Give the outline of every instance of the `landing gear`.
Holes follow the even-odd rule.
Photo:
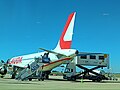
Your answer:
[[[13,74],[11,78],[14,79],[15,79],[15,74]]]
[[[48,71],[44,72],[44,78],[48,80],[49,79],[49,75],[51,72],[52,71]]]
[[[15,79],[18,68],[15,66],[13,68],[12,76],[11,74],[11,79]]]
[[[32,78],[29,78],[29,81],[32,81]]]
[[[41,78],[42,81],[44,81],[44,78]]]
[[[45,77],[45,79],[49,79],[49,75],[46,74]]]
[[[38,79],[38,81],[44,81],[44,78],[40,78],[42,79]]]

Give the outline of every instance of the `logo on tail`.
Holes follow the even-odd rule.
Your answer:
[[[63,31],[57,46],[55,49],[56,50],[66,49],[70,49],[71,48],[72,38],[74,25],[75,15],[77,13],[73,12],[75,13],[71,13],[69,16],[64,28],[64,31]]]

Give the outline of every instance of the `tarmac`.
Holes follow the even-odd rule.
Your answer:
[[[0,90],[120,90],[120,79],[117,81],[107,81],[97,82],[93,82],[89,80],[85,80],[81,81],[82,80],[72,81],[67,81],[62,78],[62,76],[50,76],[50,79],[49,80],[39,81],[36,79],[35,79],[31,81],[20,81],[13,79],[9,79],[5,78],[7,79],[0,78]]]

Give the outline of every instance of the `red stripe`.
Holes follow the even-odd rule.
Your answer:
[[[61,59],[50,63],[43,66],[43,67],[48,66],[55,63],[60,62],[66,60],[66,61],[72,59],[70,58],[66,57],[68,58]]]
[[[68,19],[64,28],[64,30],[60,39],[60,45],[61,49],[70,49],[72,41],[64,41],[64,37],[70,23],[74,14],[75,13],[73,13],[69,15]]]

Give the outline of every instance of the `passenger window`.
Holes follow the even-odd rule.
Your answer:
[[[87,59],[87,57],[88,56],[85,55],[81,56],[81,59]]]
[[[90,55],[90,59],[96,59],[96,56],[92,55]]]
[[[104,56],[99,56],[100,61],[101,60],[104,60]]]

